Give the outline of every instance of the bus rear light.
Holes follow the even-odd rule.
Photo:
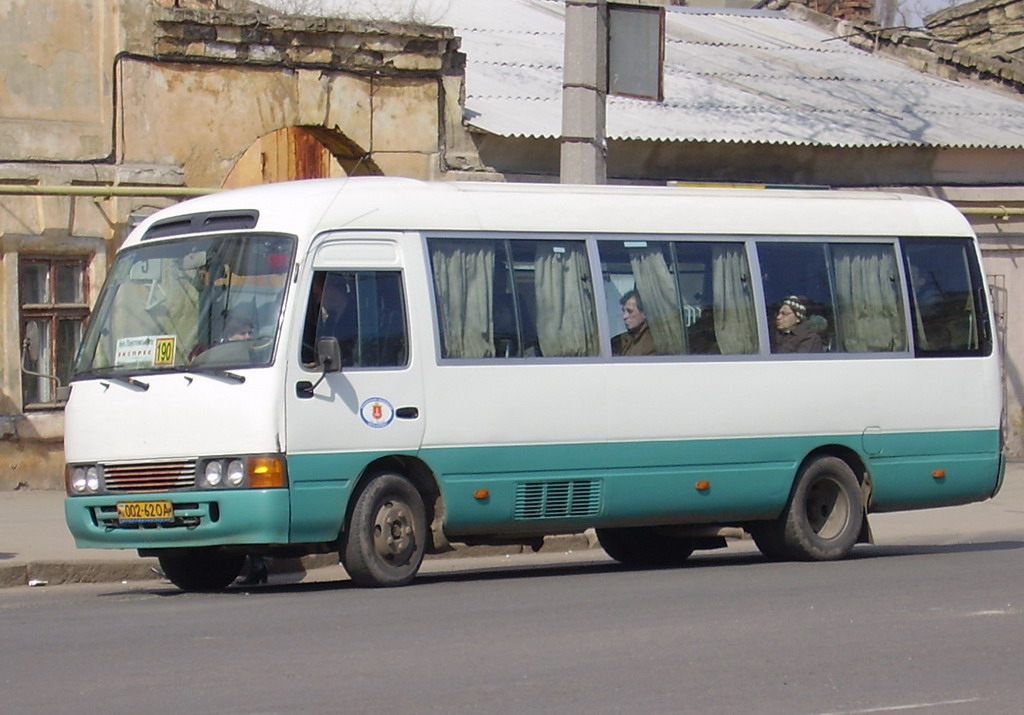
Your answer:
[[[253,457],[248,460],[249,480],[249,487],[254,489],[277,488],[283,488],[287,486],[286,470],[283,456],[264,456],[262,457]]]

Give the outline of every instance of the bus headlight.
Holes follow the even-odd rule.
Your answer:
[[[66,493],[71,496],[89,494],[96,494],[101,492],[103,487],[103,471],[99,465],[67,465],[65,471]]]
[[[223,466],[221,462],[217,460],[212,460],[206,463],[204,474],[205,486],[212,487],[216,487],[220,485],[223,479]]]
[[[226,482],[231,486],[239,486],[244,482],[246,469],[243,461],[236,459],[230,461],[227,466]]]
[[[74,493],[84,493],[86,489],[86,470],[82,467],[76,467],[72,469],[70,481],[71,488]]]

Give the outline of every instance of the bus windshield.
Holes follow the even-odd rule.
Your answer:
[[[256,367],[270,364],[279,326],[279,317],[295,249],[295,238],[280,235],[252,234],[206,237],[144,245],[120,253],[108,277],[83,340],[75,365],[74,377],[149,373],[158,371]]]

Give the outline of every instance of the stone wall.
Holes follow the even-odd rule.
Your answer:
[[[987,56],[1009,62],[1024,62],[1024,0],[976,0],[940,11],[926,18],[925,26],[928,34],[940,41],[951,44],[970,53]]]

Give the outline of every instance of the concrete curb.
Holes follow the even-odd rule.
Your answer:
[[[161,580],[157,558],[140,558],[133,560],[110,560],[40,561],[0,563],[0,588],[24,586],[49,586],[82,583],[113,583],[125,581],[146,581]],[[272,559],[269,564],[271,574],[298,574],[338,564],[337,553],[307,555],[299,559]],[[427,556],[432,560],[521,554],[532,552],[529,547],[515,545],[511,546],[458,546],[451,552]],[[580,551],[599,547],[594,536],[590,533],[546,537],[540,553],[550,553]]]

